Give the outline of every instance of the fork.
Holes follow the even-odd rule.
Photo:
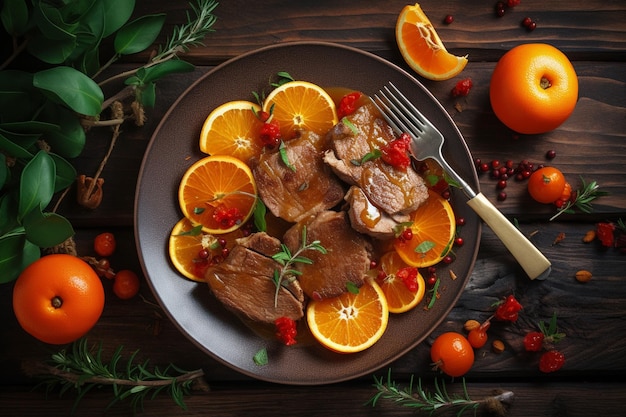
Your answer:
[[[372,101],[395,132],[399,134],[408,133],[411,137],[411,152],[416,159],[421,161],[430,158],[438,162],[447,174],[462,190],[469,199],[467,203],[495,233],[518,262],[531,279],[545,279],[551,272],[551,263],[486,197],[481,193],[476,193],[465,180],[459,176],[443,157],[442,150],[444,138],[440,131],[423,115],[393,83],[389,82],[388,86],[384,86],[374,97]]]

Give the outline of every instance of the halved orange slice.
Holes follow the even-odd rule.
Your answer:
[[[459,74],[465,67],[468,61],[466,56],[460,57],[449,53],[434,28],[432,24],[417,2],[415,5],[408,5],[403,8],[397,20],[396,27],[396,40],[401,53],[404,59],[410,67],[423,77],[433,80],[447,80]]]
[[[259,155],[263,147],[259,139],[259,132],[263,124],[254,112],[261,112],[261,107],[257,104],[248,101],[240,100],[225,103],[214,109],[207,117],[202,128],[199,141],[200,151],[210,155],[228,155],[233,156],[246,162],[253,156]]]
[[[394,248],[403,261],[409,265],[420,268],[431,266],[441,261],[450,251],[456,231],[456,224],[454,212],[449,202],[436,192],[429,190],[429,198],[411,215],[412,221],[410,228],[413,235],[411,239],[407,241],[396,239],[394,243]]]
[[[310,301],[307,307],[307,323],[312,334],[322,345],[336,352],[343,353],[355,353],[366,349],[378,341],[386,330],[389,312],[385,296],[380,288],[373,279],[367,278],[365,284],[359,288],[358,293],[347,292],[337,297]]]
[[[294,137],[298,131],[308,130],[324,136],[338,121],[335,103],[332,98],[324,89],[317,85],[306,81],[291,81],[280,86],[271,91],[263,103],[263,110],[269,113],[272,108],[273,117],[279,122],[282,139],[288,140]]]
[[[256,185],[250,168],[243,162],[235,157],[224,155],[213,155],[199,160],[190,166],[181,179],[178,196],[180,206],[184,216],[195,225],[201,224],[205,233],[221,234],[230,232],[238,228],[248,220],[253,212],[257,197]]]
[[[171,261],[174,267],[185,277],[195,281],[204,281],[204,273],[209,266],[219,258],[221,259],[223,246],[219,243],[221,239],[225,239],[226,247],[231,246],[236,239],[244,236],[240,228],[226,235],[220,235],[220,239],[215,236],[199,230],[186,218],[181,218],[173,228],[170,235],[168,245],[168,250]]]
[[[386,298],[390,313],[402,313],[410,310],[417,306],[424,296],[425,292],[425,282],[422,276],[417,269],[406,264],[394,250],[381,256],[380,265],[386,276],[381,280],[377,280]],[[415,276],[417,287],[417,291],[411,291],[404,281],[400,278],[400,274],[412,269]]]

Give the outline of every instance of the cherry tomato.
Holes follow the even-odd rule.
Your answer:
[[[121,299],[129,299],[133,297],[138,293],[140,284],[138,276],[133,271],[129,270],[122,270],[117,272],[115,276],[113,286],[113,290],[117,297]]]
[[[111,256],[114,252],[116,248],[116,242],[115,238],[113,234],[108,232],[99,234],[95,237],[94,242],[94,249],[96,253],[100,256],[105,257]]]
[[[484,329],[480,328],[473,329],[469,332],[467,338],[470,344],[473,348],[478,349],[485,345],[488,339],[487,333]]]
[[[561,171],[553,167],[544,167],[533,172],[529,178],[528,183],[528,191],[533,199],[541,203],[552,203],[561,198],[563,194],[566,183],[565,177]]]
[[[453,377],[460,377],[470,370],[474,362],[474,351],[468,340],[461,334],[454,332],[446,332],[437,337],[433,343],[430,352],[432,361],[436,367],[446,374]]]

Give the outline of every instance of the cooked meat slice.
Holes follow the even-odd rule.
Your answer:
[[[367,104],[360,107],[350,116],[350,120],[356,129],[356,133],[342,121],[329,131],[326,139],[329,150],[324,153],[324,160],[340,178],[352,185],[359,186],[372,204],[392,216],[409,214],[419,207],[427,198],[428,194],[426,186],[422,178],[410,167],[405,171],[396,168],[383,162],[381,158],[377,158],[362,162],[365,155],[380,149],[395,138],[391,129],[385,121],[379,117],[371,104]]]
[[[356,186],[352,186],[346,194],[345,199],[349,206],[348,210],[348,214],[352,227],[357,231],[381,240],[393,238],[395,233],[394,229],[399,223],[386,213],[382,211],[368,200],[363,190]]]
[[[296,222],[307,216],[333,207],[341,201],[345,192],[342,184],[329,167],[323,161],[320,149],[323,138],[311,132],[303,132],[299,138],[289,141],[286,145],[285,150],[287,161],[293,166],[293,170],[283,160],[279,152],[265,153],[258,158],[250,161],[259,194],[267,208],[276,216],[291,222]]]
[[[205,279],[216,298],[223,303],[226,308],[253,321],[268,323],[273,323],[277,318],[286,317],[297,320],[303,317],[304,313],[303,307],[304,297],[301,289],[297,281],[290,283],[288,288],[280,287],[276,308],[274,303],[276,287],[272,279],[275,270],[282,267],[271,258],[241,244],[236,244],[224,261],[208,268],[205,274]],[[249,239],[245,244],[250,244],[255,240],[264,241],[263,245],[267,245],[266,238],[275,240],[280,247],[280,242],[276,239],[266,235],[265,237]]]
[[[236,239],[236,244],[243,246],[260,254],[269,257],[271,257],[281,250],[281,242],[276,238],[264,232],[259,232],[257,233],[253,233],[248,236]]]
[[[325,211],[300,221],[286,232],[283,239],[284,244],[294,253],[302,246],[302,228],[306,226],[307,245],[317,239],[327,251],[326,255],[314,250],[304,251],[302,255],[312,260],[313,264],[297,263],[293,266],[302,273],[298,278],[303,291],[308,296],[314,299],[328,298],[340,295],[346,291],[348,282],[353,282],[357,287],[363,285],[363,278],[370,266],[372,246],[368,237],[357,232],[350,226],[345,212]]]

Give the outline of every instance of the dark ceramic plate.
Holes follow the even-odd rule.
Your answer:
[[[325,87],[347,87],[372,95],[390,80],[399,87],[443,133],[446,138],[444,153],[449,162],[475,190],[479,188],[471,156],[462,136],[444,108],[416,79],[398,67],[372,54],[340,45],[324,43],[287,43],[268,47],[245,54],[220,65],[193,84],[171,107],[155,131],[144,158],[137,187],[135,207],[135,228],[137,247],[144,273],[158,301],[181,332],[206,353],[243,374],[267,381],[298,385],[340,382],[373,372],[402,356],[426,338],[446,316],[458,299],[468,280],[476,258],[480,237],[481,223],[465,203],[465,197],[459,192],[453,193],[453,206],[458,216],[462,216],[468,221],[461,231],[466,243],[458,252],[452,266],[458,278],[453,281],[445,269],[439,273],[445,281],[445,289],[431,310],[427,311],[419,307],[407,313],[390,317],[388,328],[380,341],[364,352],[347,355],[333,353],[305,337],[297,346],[286,347],[271,338],[263,337],[223,308],[210,292],[208,286],[187,280],[177,273],[170,263],[168,255],[168,240],[171,229],[182,216],[177,201],[178,184],[185,170],[195,161],[204,156],[199,150],[198,139],[203,122],[212,109],[229,100],[252,99],[251,92],[266,89],[269,78],[280,71],[287,71],[296,79],[309,81]],[[270,362],[264,366],[256,366],[252,357],[262,348],[267,348]]]

